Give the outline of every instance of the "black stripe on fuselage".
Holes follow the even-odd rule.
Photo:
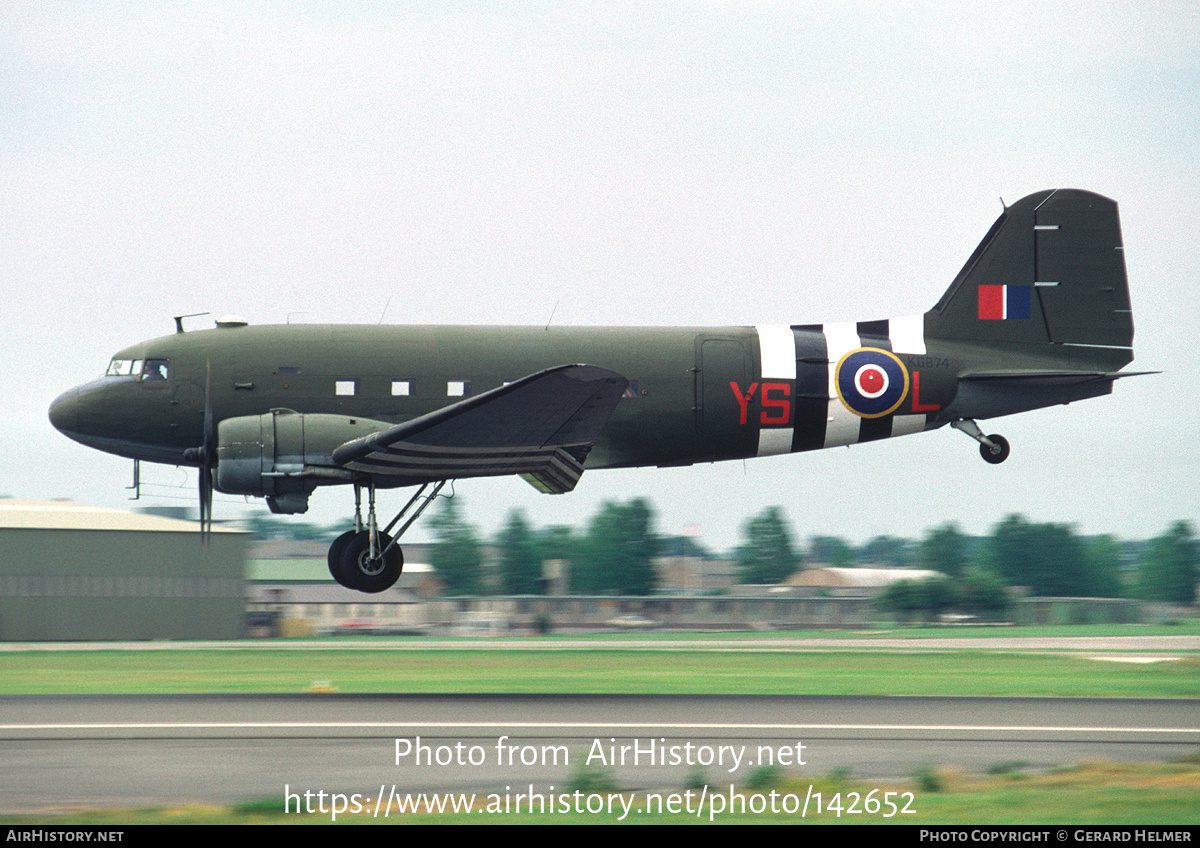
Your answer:
[[[857,330],[862,346],[892,351],[890,336],[890,323],[888,319],[857,322]],[[893,414],[877,418],[863,418],[860,424],[859,443],[886,438],[892,435]]]
[[[824,448],[829,401],[829,371],[828,352],[822,325],[800,325],[792,327],[796,351],[796,374],[794,427],[792,452]]]

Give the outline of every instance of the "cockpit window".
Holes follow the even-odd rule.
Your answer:
[[[168,360],[162,359],[146,359],[142,372],[142,379],[149,381],[164,381],[168,379]]]
[[[168,380],[168,360],[162,359],[135,360],[113,359],[106,372],[106,376],[131,376],[140,377],[144,380],[163,381]]]

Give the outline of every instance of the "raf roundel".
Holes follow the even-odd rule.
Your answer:
[[[889,351],[877,348],[859,348],[848,353],[837,363],[835,383],[839,398],[852,413],[863,418],[879,418],[892,413],[899,407],[908,393],[909,377],[907,370],[899,358]]]

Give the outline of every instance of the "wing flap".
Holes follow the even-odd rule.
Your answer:
[[[624,377],[606,369],[585,365],[564,365],[533,374],[483,394],[469,398],[413,420],[343,444],[332,453],[334,461],[347,469],[416,483],[434,480],[520,474],[542,491],[557,493],[573,490],[583,470],[583,463],[629,383]]]

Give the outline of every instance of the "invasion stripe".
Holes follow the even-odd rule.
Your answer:
[[[824,447],[829,403],[829,368],[826,342],[821,325],[800,325],[792,328],[797,360],[797,377],[794,402],[794,430],[791,451],[805,451]]]
[[[927,415],[923,413],[918,414],[902,415],[891,416],[893,421],[891,436],[897,436],[921,432],[925,431],[927,420]]]
[[[874,347],[891,351],[891,345],[889,325],[890,323],[888,319],[858,322],[856,326],[862,347]]]
[[[890,319],[890,335],[892,343],[892,351],[899,353],[926,355],[926,350],[924,332],[924,315],[917,315]]]
[[[792,452],[794,427],[761,427],[759,431],[759,442],[756,456],[760,457],[784,454]]]
[[[890,334],[890,319],[874,321],[859,322],[857,326],[861,345],[865,347],[871,347],[891,351],[892,345]],[[876,418],[862,418],[860,424],[858,442],[865,442],[887,438],[892,435],[892,414]]]
[[[761,377],[765,379],[796,380],[796,350],[790,325],[761,325],[756,327],[759,342]]]
[[[773,380],[794,381],[796,377],[796,349],[790,325],[761,325],[756,327],[759,344],[760,364],[760,373],[762,380]],[[778,427],[770,428],[760,427],[757,451],[757,457],[790,453],[792,447],[793,427]]]
[[[861,419],[855,415],[840,401],[835,383],[837,364],[845,354],[861,346],[857,324],[850,322],[825,324],[823,330],[826,341],[828,361],[828,377],[827,388],[829,401],[827,407],[827,420],[824,447],[829,447],[854,444],[859,441]]]
[[[893,351],[899,354],[927,355],[924,333],[924,314],[890,319],[890,332]],[[892,437],[924,431],[928,417],[925,413],[892,416]]]
[[[790,326],[756,325],[760,359],[760,380],[793,380],[792,427],[759,429],[756,455],[763,456],[860,443],[924,430],[927,416],[919,415],[861,418],[847,409],[838,396],[835,380],[837,364],[845,354],[862,347],[872,347],[905,354],[925,355],[924,315],[889,319]]]

